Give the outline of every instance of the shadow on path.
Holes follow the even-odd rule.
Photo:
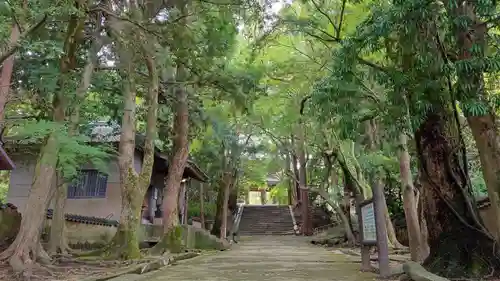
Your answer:
[[[153,273],[144,280],[154,281],[263,281],[267,280],[278,281],[300,281],[304,280],[317,281],[335,280],[356,281],[365,281],[377,279],[374,273],[363,273],[359,271],[360,264],[356,262],[354,258],[345,255],[333,253],[326,249],[308,244],[303,237],[289,236],[255,236],[253,237],[244,237],[239,244],[234,245],[231,250],[187,260],[178,264]]]

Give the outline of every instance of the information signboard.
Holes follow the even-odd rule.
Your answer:
[[[361,206],[362,225],[363,233],[363,238],[362,240],[363,244],[375,244],[377,240],[375,218],[374,205],[373,201],[369,201],[371,202],[367,202]]]

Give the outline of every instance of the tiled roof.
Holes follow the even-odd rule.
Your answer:
[[[119,223],[118,221],[103,218],[87,216],[84,216],[72,214],[65,214],[65,217],[66,221],[76,222],[86,224],[97,225],[108,226],[112,226],[117,227]],[[0,204],[0,210],[6,209],[9,208],[15,210],[17,209],[17,207],[10,203],[6,203],[8,204]],[[47,212],[46,216],[48,219],[52,219],[53,213],[53,209],[48,209]]]
[[[119,223],[118,221],[104,218],[95,217],[89,216],[85,216],[73,214],[65,214],[65,220],[68,221],[94,225],[111,226],[117,227]],[[53,209],[48,209],[47,212],[47,218],[51,219],[53,215]]]
[[[16,210],[17,208],[14,204],[10,203],[5,203],[7,204],[0,204],[0,210],[4,209],[9,208]]]
[[[120,126],[116,124],[111,125],[106,122],[96,122],[91,125],[93,126],[92,127],[90,133],[90,137],[92,142],[119,142],[120,140],[120,136],[121,132],[120,130]]]

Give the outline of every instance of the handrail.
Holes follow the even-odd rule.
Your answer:
[[[300,231],[297,223],[295,217],[293,210],[293,207],[290,205],[288,205],[293,224],[293,227],[295,235],[299,235],[300,233]]]
[[[235,236],[238,236],[239,228],[239,226],[244,207],[244,203],[240,204],[239,203],[238,210],[234,219],[233,223],[232,232],[231,230],[232,241],[237,242],[235,239]]]

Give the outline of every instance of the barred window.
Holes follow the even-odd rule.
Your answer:
[[[106,194],[107,180],[108,176],[95,170],[80,170],[78,176],[68,187],[68,191],[67,198],[72,199],[98,198],[105,198]]]

